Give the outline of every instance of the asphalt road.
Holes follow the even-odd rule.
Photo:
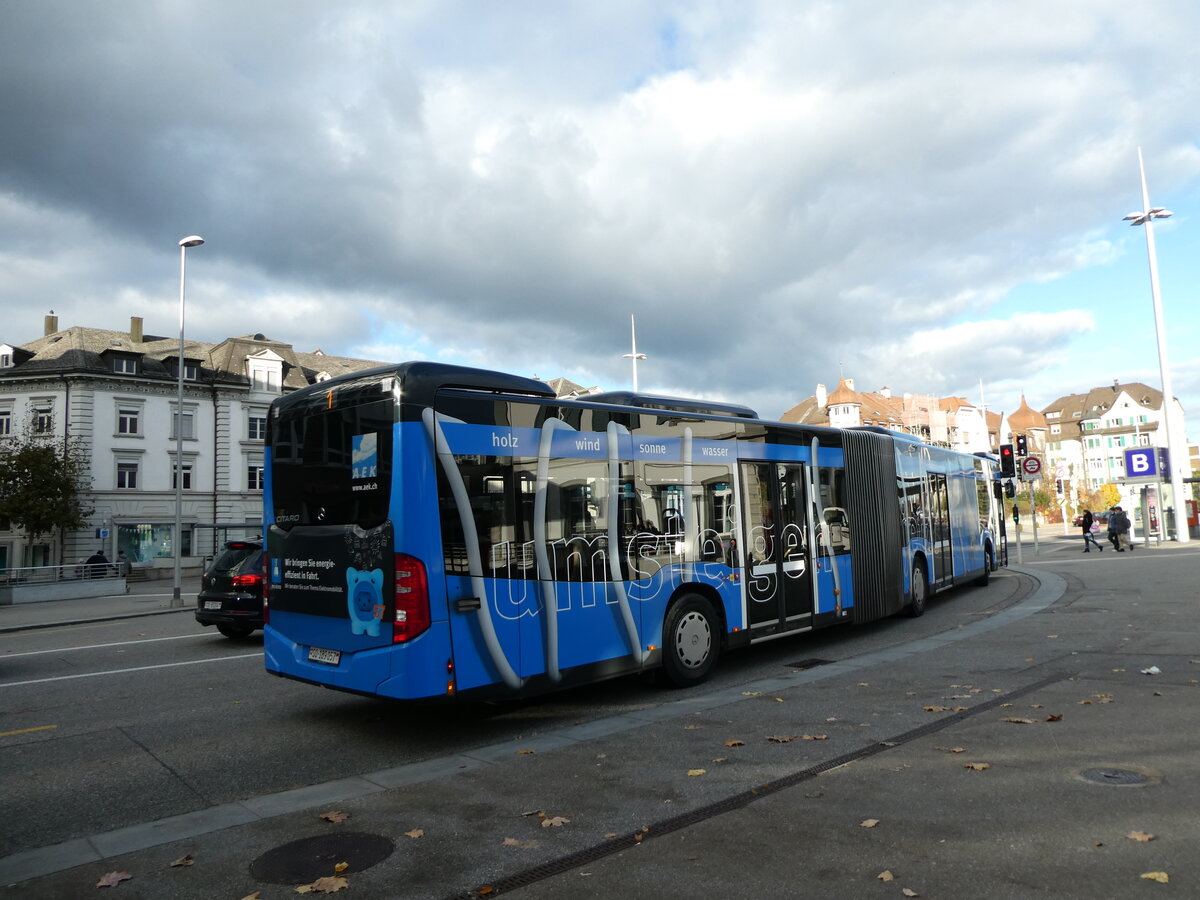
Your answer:
[[[200,627],[185,613],[0,634],[0,796],[5,797],[5,815],[0,826],[0,857],[77,838],[230,802],[417,762],[441,759],[482,747],[678,701],[681,693],[640,678],[628,678],[526,701],[417,708],[330,691],[269,676],[262,669],[261,636],[235,642]],[[789,664],[812,658],[839,661],[951,631],[1010,605],[1029,591],[1030,579],[1006,572],[984,588],[962,588],[934,601],[922,619],[897,618],[861,627],[845,626],[727,654],[710,682],[688,692],[698,699],[793,669]]]

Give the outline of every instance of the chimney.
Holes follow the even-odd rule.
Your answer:
[[[131,316],[130,321],[130,338],[133,343],[141,343],[144,341],[143,328],[143,318],[139,316]]]
[[[818,408],[823,408],[827,406],[827,395],[826,386],[823,384],[816,384],[815,398]]]
[[[58,317],[52,313],[44,317],[44,336],[48,336],[57,332],[58,330]]]
[[[879,393],[882,397],[886,399],[891,399],[892,394],[889,387],[885,386],[880,389]]]
[[[845,383],[849,390],[853,391],[855,390],[854,381],[853,379],[844,379]]]

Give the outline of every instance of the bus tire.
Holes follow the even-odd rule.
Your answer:
[[[973,583],[977,586],[986,586],[989,582],[990,576],[994,563],[994,555],[992,547],[989,544],[985,546],[985,565],[983,574],[976,579]]]
[[[671,607],[664,625],[662,649],[663,654],[662,669],[666,681],[677,687],[686,687],[702,683],[711,673],[719,656],[721,640],[720,621],[711,603],[700,594],[685,594]]]
[[[910,602],[905,608],[906,615],[912,618],[916,618],[922,616],[926,610],[929,589],[924,564],[919,561],[914,564],[913,569],[910,590]]]
[[[221,623],[216,626],[221,634],[228,638],[238,640],[243,640],[249,637],[254,631],[254,627],[249,625],[237,623]]]

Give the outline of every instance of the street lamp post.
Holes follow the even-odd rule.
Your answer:
[[[1122,218],[1133,226],[1145,225],[1145,229],[1163,400],[1163,415],[1169,459],[1169,471],[1175,514],[1175,531],[1179,543],[1187,543],[1190,539],[1187,522],[1187,510],[1180,466],[1188,458],[1186,447],[1180,448],[1177,440],[1176,417],[1163,318],[1152,220],[1171,217],[1172,213],[1167,209],[1150,205],[1142,152],[1139,146],[1138,155],[1142,197],[1142,211],[1134,211]]]
[[[638,385],[637,364],[638,360],[643,360],[647,358],[645,354],[638,352],[636,346],[636,333],[635,318],[631,314],[631,353],[623,354],[622,358],[630,358],[632,366],[632,386],[634,393],[638,392]]]
[[[202,245],[205,239],[197,235],[191,235],[179,241],[180,253],[179,334],[179,350],[177,364],[177,407],[175,412],[176,450],[174,465],[175,495],[174,552],[174,582],[171,607],[182,608],[181,584],[182,580],[182,531],[183,443],[182,426],[184,369],[185,295],[186,248]]]

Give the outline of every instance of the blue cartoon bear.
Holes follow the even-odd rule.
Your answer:
[[[385,608],[382,595],[383,573],[381,569],[365,570],[361,571],[353,567],[349,567],[346,572],[348,590],[347,601],[352,634],[365,634],[375,637],[380,635],[381,621]]]

